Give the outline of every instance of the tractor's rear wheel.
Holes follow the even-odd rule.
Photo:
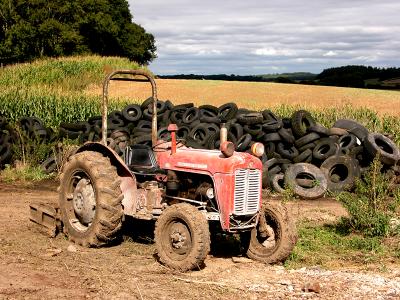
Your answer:
[[[248,257],[262,262],[271,264],[283,261],[289,256],[293,249],[297,240],[297,235],[294,223],[293,222],[285,207],[278,203],[267,202],[263,204],[260,214],[260,218],[257,227],[252,230],[247,236],[247,243],[246,240],[246,236],[244,236],[244,243],[248,244],[247,253]]]
[[[175,204],[165,209],[157,221],[155,229],[155,243],[159,261],[163,264],[171,268],[183,272],[194,269],[199,269],[204,265],[204,261],[210,250],[210,235],[208,223],[205,217],[195,206],[183,203]]]
[[[123,196],[120,187],[120,180],[115,167],[111,165],[110,160],[100,153],[91,151],[85,151],[71,156],[63,168],[60,178],[59,196],[61,216],[64,226],[64,231],[70,240],[80,245],[90,247],[99,247],[109,243],[115,239],[121,227],[122,221],[123,211],[121,203]]]

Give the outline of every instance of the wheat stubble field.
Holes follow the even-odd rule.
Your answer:
[[[284,105],[297,106],[308,109],[321,110],[328,108],[340,108],[346,106],[357,108],[367,108],[377,112],[381,116],[400,116],[400,91],[390,91],[335,87],[290,84],[255,82],[245,82],[202,80],[192,80],[156,79],[158,90],[158,98],[164,100],[168,99],[177,104],[182,103],[193,102],[197,105],[207,104],[220,105],[227,102],[234,102],[243,108],[256,109],[271,108]],[[150,95],[150,88],[143,83],[121,82],[113,82],[110,89],[111,95],[116,97],[127,98],[144,99]],[[87,90],[88,95],[101,94],[101,87],[92,87]]]

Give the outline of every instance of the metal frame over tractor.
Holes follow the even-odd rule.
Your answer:
[[[210,250],[210,234],[221,233],[236,233],[240,234],[249,257],[269,263],[277,262],[285,259],[291,251],[295,242],[294,229],[284,208],[269,201],[262,204],[262,164],[258,156],[263,155],[264,147],[261,143],[255,143],[252,147],[253,154],[236,152],[234,144],[227,140],[227,129],[222,125],[219,150],[192,149],[176,138],[177,125],[169,124],[170,139],[164,140],[157,139],[157,90],[154,78],[143,70],[120,70],[107,75],[103,87],[102,118],[102,142],[89,142],[80,147],[68,160],[62,168],[59,190],[59,212],[63,230],[70,240],[82,246],[97,247],[108,244],[117,238],[120,232],[124,216],[130,216],[136,219],[155,220],[155,242],[157,254],[160,262],[168,267],[182,271],[194,269],[202,265]],[[109,83],[113,80],[149,81],[152,89],[152,146],[142,145],[130,145],[125,148],[122,158],[107,145],[107,120]],[[32,219],[38,223],[46,226],[40,208],[36,207]],[[55,217],[59,213],[55,209],[46,214]]]

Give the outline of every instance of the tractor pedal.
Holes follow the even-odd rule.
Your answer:
[[[60,211],[59,207],[50,204],[42,203],[31,203],[30,206],[30,220],[37,225],[40,232],[51,237],[56,237],[57,233],[62,231],[62,222],[60,216]]]

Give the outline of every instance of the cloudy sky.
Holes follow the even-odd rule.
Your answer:
[[[302,71],[319,72],[328,67],[355,64],[378,66],[400,66],[400,0],[394,0],[257,0],[225,0],[221,1],[215,0],[188,1],[178,0],[157,0],[141,1],[129,0],[134,20],[155,36],[158,56],[150,66],[151,70],[157,74],[220,74],[220,73],[245,75]]]

